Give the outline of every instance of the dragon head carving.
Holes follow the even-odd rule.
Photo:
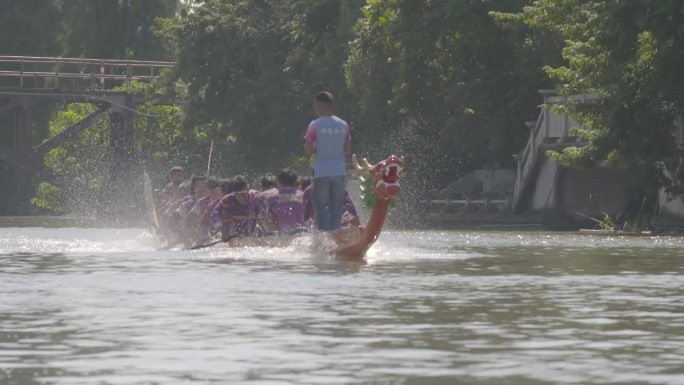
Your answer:
[[[352,162],[356,170],[355,175],[360,175],[367,172],[371,174],[373,183],[373,193],[380,199],[387,199],[392,198],[399,194],[400,188],[399,180],[402,175],[404,164],[404,158],[393,155],[375,165],[371,165],[366,158],[362,159],[362,164],[359,164],[355,155],[352,155]]]
[[[373,179],[375,187],[374,191],[378,198],[385,199],[392,198],[399,194],[400,189],[399,180],[404,164],[404,159],[391,154],[391,156],[375,165],[373,172]]]

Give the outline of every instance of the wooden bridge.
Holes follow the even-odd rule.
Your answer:
[[[173,67],[174,62],[15,56],[0,56],[0,121],[5,127],[0,126],[0,148],[0,173],[5,172],[3,185],[0,189],[0,215],[25,215],[31,212],[29,200],[32,194],[31,178],[40,173],[43,167],[43,157],[51,150],[64,144],[76,136],[85,128],[105,117],[109,117],[111,136],[112,167],[113,185],[122,188],[121,194],[128,189],[127,182],[134,167],[132,158],[133,138],[133,118],[139,105],[152,103],[169,104],[159,100],[151,101],[124,91],[115,91],[116,88],[134,81],[150,82],[156,79],[162,70]],[[78,103],[90,103],[96,106],[95,111],[59,134],[41,142],[35,135],[38,131],[35,127],[33,113],[35,106],[47,100],[59,104]],[[114,191],[112,196],[125,196]]]

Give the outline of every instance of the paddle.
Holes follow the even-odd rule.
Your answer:
[[[203,244],[195,245],[187,249],[190,250],[196,250],[209,247],[217,244],[223,241],[220,240],[216,240],[209,243],[205,244]]]
[[[213,149],[214,145],[214,141],[212,139],[211,143],[208,158],[207,170],[206,174],[208,178],[210,174],[210,169],[212,157]]]
[[[205,244],[195,245],[187,249],[188,250],[195,250],[209,247],[215,245],[219,243],[226,243],[232,240],[233,239],[237,238],[237,235],[232,235],[234,236],[230,236],[226,239],[221,239],[215,240]]]

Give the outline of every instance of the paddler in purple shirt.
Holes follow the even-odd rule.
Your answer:
[[[349,127],[346,122],[333,114],[333,96],[330,92],[324,91],[315,95],[314,102],[314,108],[318,118],[310,123],[304,137],[306,152],[314,155],[314,201],[316,209],[316,220],[319,230],[328,231],[339,229],[343,212],[344,193],[345,187],[345,155],[351,153],[351,135]]]
[[[206,184],[206,193],[202,196],[196,194],[197,199],[195,203],[187,215],[185,219],[188,220],[188,216],[192,214],[192,216],[200,216],[208,206],[210,202],[222,196],[220,188],[220,183],[217,179],[213,178],[208,178]]]
[[[187,243],[186,237],[184,236],[183,227],[184,218],[190,211],[195,204],[198,196],[203,196],[207,194],[207,176],[194,176],[191,180],[190,191],[190,195],[179,199],[169,204],[164,211],[163,214],[166,232],[165,230],[166,238],[175,238],[175,240],[180,240]]]
[[[253,236],[254,232],[256,220],[253,210],[253,199],[256,193],[250,190],[247,180],[244,176],[238,175],[233,178],[233,192],[222,198],[216,209],[221,220],[222,224],[222,241],[226,242],[233,238]]]
[[[285,168],[277,175],[278,187],[278,194],[268,198],[268,216],[275,225],[280,234],[291,234],[305,229],[303,213],[304,209],[303,202],[303,192],[297,188],[298,175],[291,170]]]
[[[186,215],[190,212],[199,198],[206,196],[208,191],[207,186],[208,176],[193,176],[191,180],[191,194],[183,198],[179,205],[176,209],[175,213],[179,214],[180,218],[184,219]]]
[[[185,176],[185,172],[183,168],[184,167],[177,166],[170,168],[169,175],[169,182],[160,193],[160,201],[165,202],[169,202],[179,198],[183,197],[183,193],[181,186],[184,180]]]
[[[216,209],[222,199],[233,191],[233,181],[229,178],[224,180],[220,181],[220,197],[210,202],[202,215],[199,225],[201,229],[205,229],[212,235],[221,230],[222,224],[217,210]]]
[[[254,211],[257,218],[257,235],[267,235],[277,230],[268,222],[266,217],[268,213],[268,200],[269,198],[278,194],[277,181],[275,176],[269,173],[263,176],[260,181],[261,187],[260,192],[255,195],[253,202]]]
[[[183,229],[186,237],[196,242],[205,240],[209,234],[209,227],[200,226],[200,222],[204,214],[208,209],[211,202],[216,201],[224,196],[221,191],[221,186],[219,181],[215,178],[209,178],[206,183],[206,195],[199,197],[199,196],[191,210],[188,212],[183,221],[184,225]]]

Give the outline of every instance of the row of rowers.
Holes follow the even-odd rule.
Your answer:
[[[251,189],[247,179],[240,175],[224,180],[201,176],[194,176],[189,184],[184,183],[184,169],[175,166],[170,173],[170,183],[159,194],[157,213],[163,235],[170,241],[182,242],[187,245],[199,244],[216,237],[220,234],[223,242],[236,237],[291,234],[315,227],[315,206],[313,202],[313,186],[311,177],[300,177],[290,169],[284,169],[276,176],[268,174],[261,178],[259,191]],[[342,217],[342,227],[360,225],[358,215],[350,195],[345,191],[344,213]]]

